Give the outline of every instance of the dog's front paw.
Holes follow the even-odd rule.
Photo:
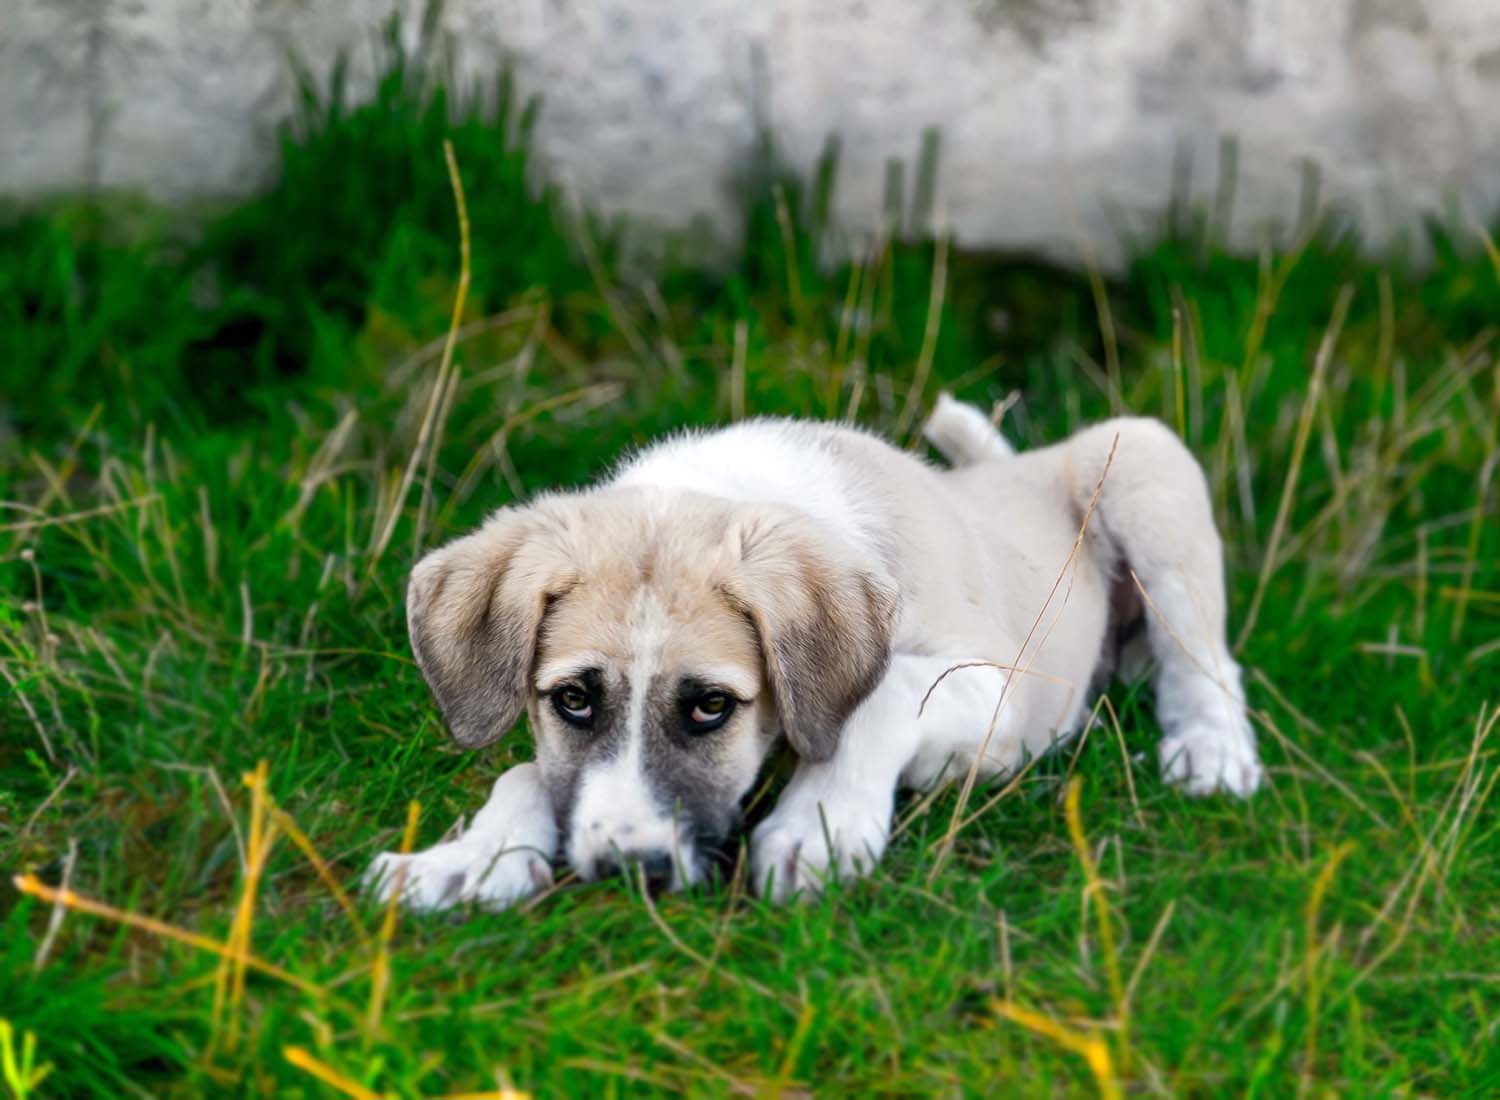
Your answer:
[[[831,877],[850,879],[868,873],[880,859],[887,845],[890,815],[888,805],[883,814],[879,811],[880,798],[866,801],[845,797],[817,801],[794,799],[791,804],[782,803],[754,832],[751,845],[751,870],[755,887],[778,904],[798,895],[815,897]]]
[[[1165,780],[1190,794],[1202,796],[1222,791],[1244,798],[1254,793],[1262,783],[1263,772],[1253,735],[1247,725],[1220,726],[1204,723],[1194,723],[1163,737],[1159,747],[1162,775]]]
[[[384,852],[373,861],[364,878],[365,885],[380,901],[388,901],[399,888],[402,903],[412,910],[433,912],[469,903],[491,910],[503,909],[546,888],[552,881],[550,865],[533,849],[499,849],[456,841],[411,854]]]

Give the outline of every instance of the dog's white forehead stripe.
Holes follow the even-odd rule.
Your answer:
[[[615,849],[653,848],[670,851],[675,842],[675,829],[669,813],[657,803],[644,767],[643,750],[647,702],[671,623],[654,594],[642,588],[633,601],[626,620],[632,651],[626,674],[625,722],[619,750],[582,772],[574,812],[572,847],[574,858],[587,860],[608,854]]]
[[[640,588],[634,597],[627,619],[632,655],[627,675],[630,695],[627,702],[626,743],[624,755],[633,755],[639,761],[647,698],[661,663],[661,655],[671,629],[670,620],[656,595],[648,589]]]

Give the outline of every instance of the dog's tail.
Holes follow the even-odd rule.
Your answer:
[[[975,406],[958,401],[946,392],[939,394],[935,407],[922,428],[923,437],[955,467],[965,466],[987,460],[1011,457],[1016,453],[986,415]]]

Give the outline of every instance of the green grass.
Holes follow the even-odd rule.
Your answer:
[[[1178,425],[1208,471],[1227,544],[1236,633],[1266,572],[1265,599],[1242,652],[1271,782],[1251,803],[1186,800],[1156,779],[1150,691],[1116,688],[1119,727],[1047,761],[961,832],[952,860],[930,876],[955,795],[903,806],[901,833],[876,876],[809,905],[776,910],[733,887],[647,901],[619,884],[567,885],[518,913],[396,920],[383,1012],[369,1016],[375,953],[285,835],[272,848],[253,909],[252,951],[322,989],[321,995],[251,972],[242,999],[214,1021],[216,958],[111,920],[71,912],[49,941],[51,908],[0,883],[0,1012],[53,1068],[35,1097],[340,1096],[282,1054],[295,1045],[374,1093],[411,1098],[516,1085],[539,1097],[676,1095],[1093,1096],[1098,1088],[1081,1057],[997,1013],[1005,1000],[1107,1043],[1124,1093],[1145,1096],[1494,1096],[1500,1089],[1500,829],[1495,810],[1500,676],[1500,523],[1497,518],[1500,273],[1477,233],[1441,234],[1430,270],[1362,259],[1349,240],[1326,232],[1255,258],[1225,255],[1210,224],[1176,225],[1096,295],[1088,279],[897,235],[853,264],[821,265],[834,162],[806,189],[768,169],[746,196],[745,248],[727,270],[699,271],[670,243],[648,277],[621,265],[629,227],[578,224],[556,196],[528,185],[526,109],[508,96],[488,115],[423,89],[415,67],[398,63],[372,106],[349,108],[310,95],[277,189],[188,229],[148,212],[71,207],[10,217],[0,229],[0,865],[222,941],[235,921],[251,799],[241,775],[268,760],[267,788],[347,882],[400,835],[409,799],[421,800],[420,844],[478,806],[494,773],[530,754],[524,728],[480,754],[451,747],[404,640],[402,582],[416,554],[527,492],[588,480],[625,448],[668,429],[747,412],[844,417],[909,436],[908,394],[924,408],[940,386],[985,403],[1019,392],[1006,428],[1023,447],[1050,441],[1119,407]],[[414,453],[458,279],[458,235],[440,142],[452,138],[472,215],[473,282],[433,457]],[[1081,810],[1129,993],[1127,1041],[1061,803],[1069,774],[1082,779]],[[1345,286],[1353,297],[1313,394],[1316,353]]]

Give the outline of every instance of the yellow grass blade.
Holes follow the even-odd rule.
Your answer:
[[[1083,1057],[1094,1077],[1101,1100],[1121,1100],[1122,1092],[1116,1076],[1108,1045],[1099,1037],[1066,1026],[1050,1018],[1010,1002],[995,1001],[992,1006],[995,1012],[1006,1019],[1054,1041],[1066,1049]]]
[[[1306,944],[1305,976],[1307,1007],[1306,1053],[1303,1069],[1302,1084],[1304,1091],[1315,1071],[1319,1009],[1322,986],[1319,964],[1322,947],[1318,935],[1318,922],[1324,900],[1339,866],[1354,849],[1353,842],[1345,842],[1334,851],[1318,874],[1304,909]]]
[[[378,1031],[389,984],[389,945],[394,933],[396,918],[404,885],[406,867],[403,863],[397,869],[378,938],[377,949],[371,972],[371,994],[366,1019],[366,1036],[367,1040]],[[406,825],[400,850],[402,854],[409,854],[414,844],[420,811],[420,804],[414,800],[409,803]]]
[[[291,1064],[304,1071],[353,1100],[384,1100],[380,1095],[351,1080],[315,1057],[304,1048],[297,1046],[285,1046],[282,1051],[283,1058]]]
[[[225,957],[216,976],[213,1022],[215,1038],[225,1004],[225,990],[228,986],[227,1032],[224,1036],[225,1049],[233,1051],[238,1041],[238,1020],[244,994],[245,976],[244,956],[249,950],[256,895],[273,840],[274,826],[266,827],[268,761],[261,760],[253,772],[244,774],[243,781],[252,793],[251,813],[246,844],[246,861],[245,876],[232,924],[228,942],[231,954]]]
[[[1119,1027],[1119,1050],[1122,1063],[1128,1063],[1129,1035],[1126,998],[1121,978],[1110,908],[1105,891],[1105,886],[1089,848],[1081,819],[1080,802],[1081,780],[1075,776],[1069,783],[1065,800],[1065,813],[1069,834],[1086,879],[1085,900],[1091,902],[1097,925],[1101,953],[1104,959],[1107,979]]]
[[[223,958],[242,954],[245,966],[291,985],[320,999],[327,994],[321,986],[244,951],[236,952],[227,945],[211,938],[150,917],[127,911],[81,895],[70,889],[59,890],[51,888],[40,882],[34,874],[15,875],[11,881],[18,891],[46,902],[60,904],[70,909],[130,926],[159,937],[191,946]]]

